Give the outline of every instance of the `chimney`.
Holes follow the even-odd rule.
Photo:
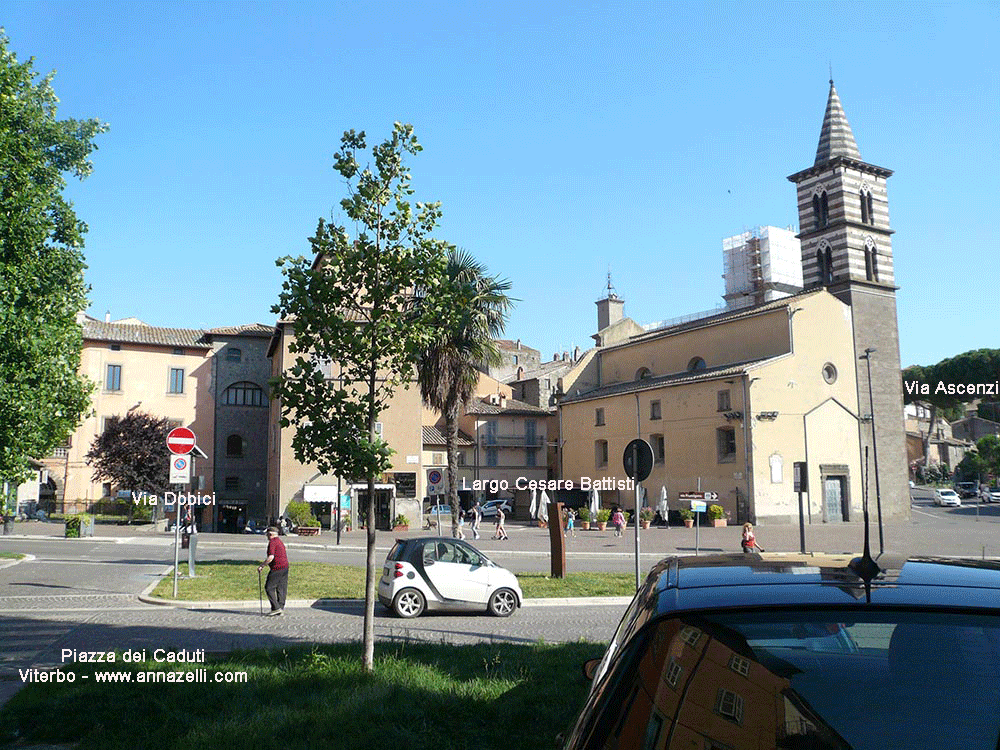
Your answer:
[[[552,361],[558,361],[559,359],[559,355],[558,353],[554,353],[553,356]]]
[[[568,361],[569,356],[568,352],[564,351],[562,352],[562,356],[561,358],[563,362]]]
[[[105,314],[105,320],[106,324],[111,322],[111,315],[110,310],[107,310]]]
[[[502,394],[499,394],[499,405],[501,409],[502,409],[506,407],[507,399],[506,395]]]
[[[579,347],[575,345],[573,352],[573,362],[575,362],[579,360],[580,352]]]
[[[516,347],[519,351],[521,348],[521,340],[518,338],[516,341]]]

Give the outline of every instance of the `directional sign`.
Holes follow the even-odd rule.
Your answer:
[[[195,434],[189,428],[179,427],[170,431],[167,437],[167,446],[171,453],[182,455],[186,455],[190,453],[194,450],[196,441]]]
[[[684,500],[708,500],[713,501],[718,500],[718,494],[714,492],[706,491],[707,492],[695,491],[683,492],[679,493],[679,499]]]
[[[648,478],[653,466],[653,455],[651,446],[645,440],[637,438],[633,440],[627,445],[623,454],[623,464],[626,475],[636,481],[641,482]]]
[[[190,482],[191,470],[191,460],[186,456],[175,455],[170,458],[170,469],[169,482],[172,484],[185,484]]]
[[[705,512],[707,509],[707,503],[702,500],[690,500],[691,510],[694,512]]]

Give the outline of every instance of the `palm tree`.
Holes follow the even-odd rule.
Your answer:
[[[458,418],[474,392],[479,378],[478,364],[495,365],[500,364],[500,354],[495,339],[502,334],[514,300],[505,294],[512,286],[508,280],[487,276],[487,268],[477,261],[468,251],[452,248],[448,256],[444,282],[438,302],[444,309],[437,335],[422,354],[418,366],[418,380],[422,397],[425,403],[442,414],[445,422],[448,490],[452,514],[453,530],[457,525],[459,509],[457,474],[457,458]]]

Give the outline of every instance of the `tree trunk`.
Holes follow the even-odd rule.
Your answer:
[[[376,566],[375,547],[376,541],[375,518],[375,476],[368,476],[368,496],[365,510],[366,526],[366,569],[365,606],[363,632],[363,663],[365,671],[372,672],[374,667],[374,610],[376,586]],[[369,378],[369,415],[369,438],[373,443],[376,439],[375,428],[376,417],[375,392],[375,374],[373,370]]]
[[[445,433],[447,464],[448,495],[452,513],[452,537],[458,537],[458,520],[460,509],[457,476],[457,452],[458,418],[459,404],[454,406],[445,412]]]

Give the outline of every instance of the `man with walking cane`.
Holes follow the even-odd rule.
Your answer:
[[[279,538],[278,528],[272,526],[267,529],[266,535],[268,540],[267,556],[265,560],[258,568],[259,574],[265,565],[269,565],[270,569],[264,588],[268,596],[271,608],[267,616],[278,616],[283,615],[287,592],[288,574],[289,565],[285,546]]]

